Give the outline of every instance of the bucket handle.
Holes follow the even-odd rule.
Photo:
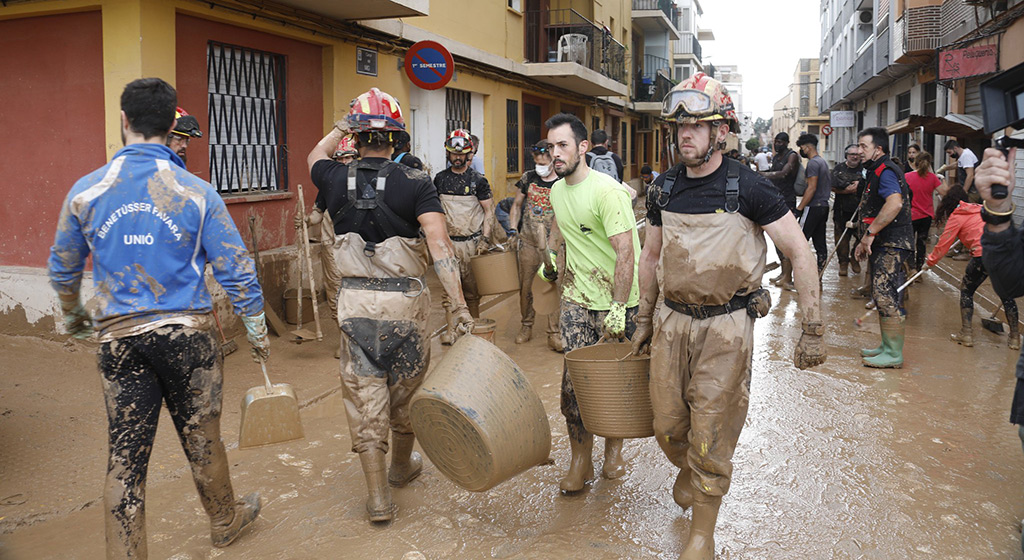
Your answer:
[[[631,357],[633,354],[632,348],[627,354],[622,357],[617,359],[618,362],[624,361]],[[607,339],[603,334],[596,344],[600,344],[611,343],[611,341]],[[624,337],[621,337],[615,340],[618,342],[622,342],[624,340],[629,340]]]

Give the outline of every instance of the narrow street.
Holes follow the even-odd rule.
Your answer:
[[[1006,349],[1006,340],[981,329],[977,322],[995,308],[989,284],[979,293],[974,348],[958,347],[947,338],[958,326],[955,286],[964,264],[946,259],[911,290],[904,369],[874,370],[861,367],[858,348],[877,343],[877,321],[872,317],[861,330],[853,326],[865,302],[848,296],[861,277],[837,278],[833,262],[824,279],[824,314],[829,323],[830,358],[822,367],[800,372],[790,362],[799,327],[795,295],[772,287],[773,313],[758,323],[750,411],[735,459],[734,483],[724,502],[716,538],[719,558],[765,559],[1021,558],[1019,521],[1024,514],[1024,472],[1020,468],[1020,440],[1007,419],[1017,353]],[[539,466],[487,492],[470,494],[447,480],[427,460],[423,476],[394,496],[400,510],[391,526],[370,526],[364,515],[365,485],[348,433],[333,352],[338,333],[328,327],[326,342],[289,345],[273,339],[271,377],[293,384],[301,402],[306,439],[247,451],[236,449],[240,401],[246,389],[259,383],[258,370],[243,350],[226,359],[223,428],[237,494],[260,491],[265,507],[253,529],[228,549],[210,548],[208,526],[166,412],[162,420],[150,467],[147,500],[150,557],[179,560],[209,558],[454,558],[675,558],[685,542],[690,518],[673,503],[670,489],[676,473],[653,440],[632,440],[625,444],[630,473],[616,482],[599,479],[577,496],[560,496],[556,487],[570,455],[558,403],[561,356],[546,349],[541,327],[531,342],[517,347],[512,341],[518,328],[518,304],[511,298],[484,314],[498,320],[498,343],[526,373],[545,404],[553,432],[552,464]],[[5,385],[0,404],[0,559],[88,559],[104,557],[102,483],[106,457],[105,416],[93,350],[78,344],[3,335],[0,340]],[[435,362],[444,349],[435,341]]]

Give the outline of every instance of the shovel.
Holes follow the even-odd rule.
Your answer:
[[[315,286],[313,277],[307,228],[302,186],[298,183],[298,196],[299,212],[301,219],[301,228],[302,248],[299,252],[299,270],[297,278],[298,312],[298,328],[290,333],[295,337],[291,341],[297,344],[308,341],[321,341],[323,337],[320,325]],[[308,329],[302,329],[303,315],[303,289],[302,285],[303,275],[303,268],[305,268],[305,273],[308,278],[313,308],[314,321],[316,326],[316,332],[314,333]]]
[[[997,334],[1003,334],[1003,324],[997,317],[1000,311],[1003,307],[1003,304],[1000,305],[990,318],[981,318],[982,327],[991,332]]]
[[[243,398],[241,409],[241,425],[239,433],[239,448],[254,447],[304,438],[297,399],[290,384],[272,384],[268,376],[265,361],[259,360],[266,385],[250,388]]]

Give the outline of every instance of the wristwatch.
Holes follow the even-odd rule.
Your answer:
[[[821,322],[802,322],[802,333],[815,336],[823,336],[825,333],[825,325]]]
[[[1012,205],[1010,210],[1004,213],[997,213],[990,211],[986,204],[983,204],[980,214],[982,219],[986,224],[995,225],[1006,223],[1012,220],[1014,208]]]

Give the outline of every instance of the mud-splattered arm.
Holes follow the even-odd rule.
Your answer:
[[[462,290],[461,279],[458,260],[455,256],[454,247],[448,235],[445,220],[444,214],[439,212],[428,212],[420,214],[417,218],[426,237],[428,249],[434,261],[434,269],[447,295],[454,301],[457,308],[466,306],[465,300]]]
[[[344,135],[344,133],[336,123],[335,127],[324,136],[311,151],[307,157],[307,164],[311,172],[315,162],[326,159],[331,159],[336,148]]]
[[[638,269],[640,297],[639,308],[639,317],[652,317],[659,293],[659,288],[657,280],[657,270],[663,243],[662,228],[648,224],[645,241],[640,256]]]
[[[255,272],[255,266],[221,197],[214,192],[206,197],[207,206],[202,235],[202,246],[212,267],[215,279],[222,285],[232,302],[235,313],[244,317],[251,317],[259,314],[263,311],[264,303],[262,291]]]
[[[803,316],[803,322],[821,322],[820,303],[820,293],[816,262],[811,252],[805,237],[796,219],[792,213],[787,212],[783,217],[765,226],[764,230],[779,249],[793,261],[794,280],[798,294],[798,304]]]
[[[83,272],[90,249],[84,234],[78,217],[71,211],[70,202],[71,198],[70,194],[65,200],[59,217],[54,242],[48,262],[48,271],[51,285],[63,301],[78,300]]]
[[[482,237],[485,239],[490,239],[490,235],[493,221],[494,221],[494,209],[493,198],[481,200],[479,202],[484,211],[485,216],[482,228]]]
[[[613,235],[608,238],[616,255],[612,291],[612,298],[614,302],[626,303],[629,299],[636,268],[636,260],[634,255],[633,238],[633,230]]]

